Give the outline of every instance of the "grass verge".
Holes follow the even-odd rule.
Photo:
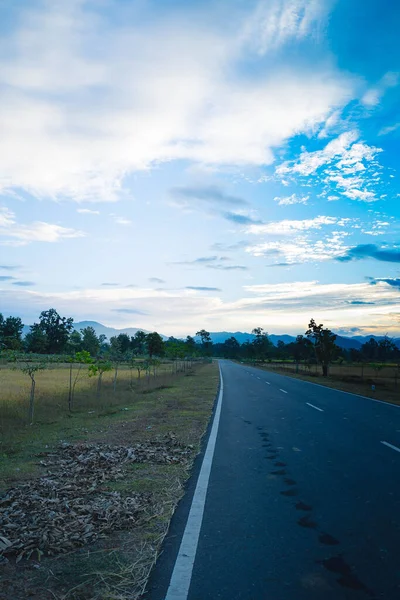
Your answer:
[[[56,449],[60,442],[129,445],[139,442],[158,440],[172,431],[181,443],[195,446],[190,461],[178,464],[126,464],[123,478],[104,482],[104,493],[116,493],[124,497],[134,493],[149,495],[150,501],[140,519],[134,527],[102,536],[94,543],[68,553],[34,560],[21,560],[17,565],[13,560],[0,567],[0,600],[7,600],[117,600],[136,600],[142,595],[150,570],[154,564],[172,515],[181,496],[193,462],[209,420],[217,390],[219,378],[217,363],[197,366],[191,373],[177,376],[170,387],[151,390],[135,397],[135,401],[88,414],[76,413],[56,423],[37,423],[19,431],[14,440],[4,448],[0,466],[0,494],[11,485],[15,486],[42,474],[38,454]]]
[[[257,367],[267,371],[275,372],[289,377],[322,385],[334,389],[388,402],[396,405],[400,405],[400,390],[387,389],[384,382],[381,382],[375,386],[375,390],[372,389],[371,381],[367,378],[364,382],[358,377],[342,376],[335,374],[327,377],[317,374],[312,374],[296,373],[292,370],[279,366],[272,367],[267,364],[265,365],[257,365]]]

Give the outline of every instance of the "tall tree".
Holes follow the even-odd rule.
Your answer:
[[[47,335],[40,325],[36,323],[30,327],[29,333],[25,337],[24,344],[27,352],[43,354],[47,353],[48,344],[48,340]]]
[[[231,337],[225,340],[222,346],[223,346],[223,352],[225,357],[228,358],[234,359],[238,357],[240,350],[240,345],[236,338],[232,335]]]
[[[196,342],[194,338],[192,336],[188,335],[185,341],[185,345],[186,351],[187,356],[193,356],[196,352]]]
[[[336,337],[329,328],[324,328],[322,324],[317,325],[314,319],[311,319],[309,323],[306,335],[313,343],[316,356],[322,367],[323,376],[328,376],[328,369],[331,362],[338,356],[340,349],[335,343]]]
[[[130,337],[125,333],[120,333],[117,337],[118,342],[120,350],[124,355],[130,348]]]
[[[68,352],[72,354],[73,355],[78,352],[82,351],[83,347],[82,342],[83,342],[81,334],[79,331],[74,330],[70,335],[68,343]]]
[[[252,343],[254,350],[254,356],[258,359],[264,361],[268,356],[273,345],[269,339],[268,334],[260,327],[252,329],[252,333],[255,337]]]
[[[379,347],[378,343],[375,339],[371,337],[368,341],[362,344],[360,351],[363,359],[368,362],[369,361],[373,361],[378,359],[378,351]]]
[[[47,337],[47,352],[51,354],[63,353],[65,351],[68,341],[70,333],[73,328],[73,318],[61,317],[55,309],[51,308],[51,309],[41,312],[39,319],[39,327],[43,330]]]
[[[196,333],[196,336],[199,336],[201,340],[203,354],[206,356],[210,356],[212,352],[212,342],[211,337],[209,332],[204,329],[202,329]]]
[[[399,352],[397,347],[393,340],[386,335],[378,342],[378,359],[383,362],[387,362],[389,360],[397,358]]]
[[[22,335],[23,325],[22,320],[18,317],[14,317],[10,316],[5,319],[1,313],[0,315],[0,345],[6,349],[15,350],[19,350],[22,345]]]
[[[146,343],[146,335],[142,330],[138,330],[135,334],[135,335],[131,337],[131,348],[134,353],[138,355],[142,355],[145,353]]]
[[[88,326],[80,330],[82,335],[82,350],[89,352],[92,357],[96,357],[100,350],[100,340],[96,333],[95,328]]]
[[[161,337],[157,332],[153,332],[148,334],[146,339],[148,352],[150,359],[154,356],[162,356],[164,353],[164,343]]]

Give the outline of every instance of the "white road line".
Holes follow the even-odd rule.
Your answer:
[[[265,383],[268,385],[270,385],[270,382],[266,381]]]
[[[259,380],[262,378],[258,377],[256,378]]]
[[[382,401],[377,399],[354,393],[341,390],[320,384],[304,380],[296,380],[302,383],[308,384],[322,388],[326,390],[331,390],[338,393],[345,394],[369,400],[376,403],[379,403],[388,407],[399,409],[400,405],[396,405],[389,402]],[[279,374],[281,375],[278,376],[293,380],[293,377],[288,376]]]
[[[187,522],[178,554],[172,574],[165,600],[187,600],[197,548],[203,516],[206,497],[218,430],[220,418],[223,393],[223,381],[221,369],[220,370],[220,390],[213,423],[205,454],[203,460]]]
[[[321,412],[324,412],[324,410],[312,404],[307,402],[306,404],[311,407]]]
[[[400,448],[393,445],[385,441],[381,441],[382,444],[398,452],[400,452]]]
[[[286,394],[288,393],[288,392],[280,388],[280,392],[281,391]]]

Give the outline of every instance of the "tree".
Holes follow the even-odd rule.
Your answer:
[[[254,356],[258,359],[264,361],[267,357],[273,344],[270,341],[267,333],[263,332],[263,328],[257,327],[252,330],[252,333],[255,337],[252,343],[254,350]]]
[[[26,361],[21,365],[19,367],[23,373],[28,375],[31,381],[31,385],[29,401],[29,423],[33,424],[34,415],[35,397],[36,381],[35,377],[37,372],[41,371],[47,368],[47,362],[44,360],[40,362],[30,362]]]
[[[47,352],[51,354],[59,354],[64,352],[66,348],[71,330],[73,329],[73,319],[60,316],[55,309],[52,308],[48,310],[40,313],[39,320],[39,325],[47,337]]]
[[[120,351],[124,354],[129,351],[131,342],[129,337],[126,333],[122,333],[117,336],[117,338],[118,342]]]
[[[296,340],[293,344],[292,349],[292,354],[297,365],[302,359],[305,363],[306,360],[310,359],[313,350],[313,346],[311,340],[306,337],[302,335],[297,335]]]
[[[372,336],[369,340],[362,345],[360,350],[362,357],[366,362],[370,362],[378,359],[378,343]]]
[[[25,348],[27,352],[43,354],[46,353],[48,345],[48,340],[47,335],[44,331],[39,324],[35,324],[30,327],[30,332],[26,335],[25,340]]]
[[[210,356],[212,352],[212,342],[211,337],[209,332],[204,329],[202,329],[196,333],[196,336],[199,336],[201,340],[202,347],[203,353],[205,356]]]
[[[4,319],[3,315],[0,312],[0,343],[3,348],[13,350],[19,350],[22,345],[22,335],[23,325],[22,321],[19,317],[15,317],[9,316],[8,318]]]
[[[131,348],[135,354],[139,355],[143,355],[145,353],[146,341],[147,336],[142,330],[138,330],[132,338],[131,336]]]
[[[82,341],[82,337],[79,331],[73,330],[69,338],[68,345],[68,350],[71,354],[75,354],[76,352],[80,352],[83,348]]]
[[[317,361],[321,363],[323,375],[324,377],[328,376],[328,371],[329,365],[336,357],[340,351],[340,348],[335,344],[336,336],[332,331],[327,328],[323,328],[323,324],[317,325],[314,319],[311,319],[309,323],[306,335],[313,343]]]
[[[89,352],[83,350],[75,353],[75,356],[71,357],[69,361],[70,363],[69,383],[68,404],[68,408],[70,412],[72,411],[74,395],[75,388],[81,372],[83,365],[89,365],[93,363],[93,360]],[[79,365],[75,378],[73,379],[72,375],[73,367],[74,363],[78,363]]]
[[[94,328],[90,326],[88,326],[80,330],[82,335],[82,350],[88,352],[92,357],[96,357],[100,351],[100,347],[101,343],[99,337],[98,337]]]
[[[236,338],[233,336],[224,341],[223,345],[223,353],[226,358],[234,359],[238,357],[240,350],[240,345]]]
[[[89,364],[89,377],[98,375],[97,390],[97,396],[99,399],[101,395],[102,379],[103,374],[112,370],[112,365],[109,361],[99,360],[94,364]]]
[[[164,343],[161,337],[157,332],[147,334],[147,340],[146,338],[148,353],[151,360],[153,356],[162,356],[164,353]]]
[[[123,360],[124,356],[121,347],[121,343],[120,336],[114,336],[110,338],[110,349],[109,356],[113,365],[114,369],[113,387],[113,391],[115,394],[119,365]],[[127,336],[129,343],[129,337]]]
[[[388,360],[397,358],[398,350],[397,346],[392,339],[391,339],[386,335],[378,342],[378,359],[383,362],[387,362]]]
[[[193,356],[196,352],[196,342],[194,338],[192,336],[188,335],[185,341],[185,345],[186,351],[187,356]]]

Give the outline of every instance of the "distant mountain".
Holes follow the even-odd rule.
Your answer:
[[[145,333],[149,333],[149,331],[139,328],[128,327],[119,329],[111,327],[106,326],[98,322],[94,321],[83,321],[74,323],[74,329],[78,331],[87,327],[92,327],[95,331],[97,335],[105,335],[108,340],[112,337],[124,333],[130,336],[134,336],[137,331],[144,331]]]
[[[74,323],[74,330],[79,330],[89,326],[94,328],[97,335],[104,334],[108,340],[112,337],[124,333],[130,336],[134,336],[137,331],[143,331],[148,334],[150,331],[140,328],[128,327],[119,329],[107,326],[95,321],[82,321]],[[346,349],[360,349],[363,344],[372,338],[379,342],[384,336],[367,335],[363,336],[360,335],[348,337],[337,335],[336,344],[340,347]],[[234,337],[241,345],[247,341],[251,342],[255,337],[252,333],[240,332],[229,332],[223,331],[221,332],[209,332],[213,343],[223,343],[227,338]],[[287,344],[295,341],[296,336],[285,334],[270,334],[269,338],[276,347],[278,341],[282,341]],[[29,332],[30,328],[28,325],[24,325],[22,335],[24,336]],[[393,340],[400,349],[400,337]],[[168,336],[160,334],[163,339],[167,340]],[[196,341],[200,341],[199,336],[194,336]]]
[[[255,338],[254,334],[242,332],[210,332],[210,336],[214,344],[215,343],[222,343],[227,339],[234,336],[241,345],[247,341],[251,341]],[[359,349],[364,342],[360,342],[357,338],[349,338],[337,335],[336,342],[339,347],[346,349],[354,348]],[[277,346],[278,342],[282,341],[287,344],[295,341],[296,337],[286,334],[270,334],[269,338],[274,345]],[[195,341],[200,341],[197,337]],[[365,341],[370,338],[368,336]]]
[[[130,336],[134,336],[137,331],[144,331],[145,333],[149,333],[149,331],[141,328],[137,328],[129,327],[118,329],[106,326],[98,322],[94,321],[84,321],[80,322],[74,322],[74,329],[78,331],[87,327],[93,327],[93,328],[98,336],[102,334],[106,336],[108,340],[112,337],[120,334],[125,333]],[[30,330],[30,326],[24,325],[22,335],[25,336]],[[167,339],[167,337],[161,334],[160,334],[163,339]]]
[[[362,345],[364,342],[358,340],[354,338],[350,338],[338,335],[335,341],[335,342],[338,346],[344,349],[360,349]]]
[[[134,336],[136,332],[141,331],[145,333],[150,333],[150,331],[142,328],[137,328],[129,327],[118,329],[111,327],[109,327],[95,321],[83,321],[74,323],[74,329],[79,331],[87,327],[93,327],[93,328],[98,336],[102,334],[106,336],[109,341],[110,337],[117,336],[122,333],[124,333],[130,336]],[[166,335],[160,334],[164,340],[168,339]]]

